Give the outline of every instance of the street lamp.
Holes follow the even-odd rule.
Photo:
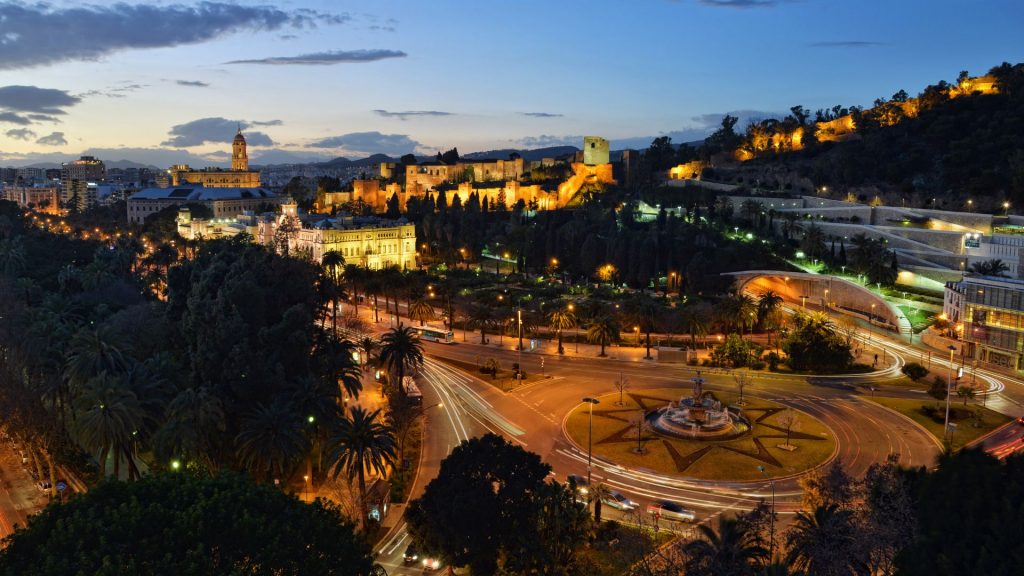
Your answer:
[[[771,513],[770,520],[770,558],[774,558],[774,534],[775,512],[775,483],[773,478],[769,479],[771,487],[772,493]],[[765,466],[758,466],[757,469],[763,476],[767,477]]]
[[[800,296],[801,300],[803,309],[804,308],[806,308],[806,301],[808,297],[807,295],[802,295]]]
[[[952,384],[952,372],[954,359],[954,353],[957,347],[952,344],[948,346],[950,353],[948,372],[948,379],[946,385],[946,401],[945,414],[944,433],[943,440],[947,441],[948,437],[950,406],[950,388]]]
[[[575,326],[574,327],[574,341],[575,353],[579,354],[578,353],[579,333],[578,324],[574,321]],[[568,305],[568,311],[573,312],[575,308],[574,304],[570,302]]]
[[[1008,201],[1004,201],[1002,205],[1004,209],[1004,216],[1008,216],[1008,211],[1010,207],[1010,203]]]
[[[636,344],[639,348],[640,344],[640,328],[638,325],[633,327],[636,334]]]
[[[309,479],[310,479],[309,475],[305,475],[303,476],[304,482],[304,498],[303,498],[305,501],[305,494],[308,494],[309,483]]]
[[[589,415],[588,438],[588,458],[587,481],[589,487],[591,484],[592,456],[592,424],[593,406],[600,403],[597,399],[590,397],[585,397],[582,401],[589,404]]]

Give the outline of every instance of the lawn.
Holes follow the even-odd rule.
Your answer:
[[[954,449],[958,449],[970,442],[988,433],[1009,421],[1009,417],[970,402],[966,408],[961,401],[954,399],[950,403],[951,410],[950,421],[958,425],[953,434],[952,445]],[[866,397],[866,398],[907,416],[925,428],[935,437],[941,440],[943,433],[943,422],[941,418],[935,420],[922,409],[930,405],[944,417],[945,403],[934,399],[909,399],[882,397]]]
[[[934,321],[935,313],[918,309],[907,305],[899,305],[898,307],[910,322],[915,334],[918,334],[929,326]]]
[[[778,447],[786,442],[786,432],[782,424],[788,410],[783,405],[747,395],[743,412],[753,423],[752,431],[737,438],[717,440],[683,439],[663,436],[645,426],[639,442],[644,453],[637,453],[638,439],[637,429],[642,407],[647,414],[690,392],[678,389],[652,389],[648,390],[631,390],[623,396],[623,405],[618,405],[618,393],[599,397],[600,404],[594,407],[593,429],[594,455],[627,467],[707,480],[756,480],[765,477],[757,468],[763,466],[768,476],[779,477],[802,472],[827,460],[835,452],[835,438],[821,422],[803,412],[791,411],[798,419],[791,431],[790,443],[798,448],[791,451]],[[566,422],[568,433],[579,446],[587,446],[589,417],[588,405],[581,405],[571,413]],[[716,397],[725,405],[733,405],[738,398],[733,393],[715,392]]]

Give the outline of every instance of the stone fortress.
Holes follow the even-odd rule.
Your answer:
[[[450,163],[439,160],[406,165],[403,170],[390,163],[380,164],[378,177],[352,180],[351,190],[318,192],[314,210],[320,213],[333,213],[343,204],[361,201],[376,212],[384,212],[391,197],[397,198],[400,209],[405,209],[408,199],[444,192],[449,204],[457,197],[464,206],[473,192],[477,194],[481,203],[486,199],[490,206],[503,205],[510,208],[521,200],[529,207],[539,210],[555,209],[570,205],[586,185],[615,184],[608,140],[594,136],[589,136],[584,139],[584,150],[569,162],[570,175],[563,180],[555,182],[533,178],[533,172],[555,167],[559,162],[552,158],[529,162],[515,155],[507,159],[462,159]]]

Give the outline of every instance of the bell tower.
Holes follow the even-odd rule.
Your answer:
[[[246,142],[239,125],[238,131],[233,141],[232,148],[232,171],[248,171],[248,161],[246,147]]]

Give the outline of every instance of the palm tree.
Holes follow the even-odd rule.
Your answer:
[[[363,359],[363,367],[368,367],[375,363],[375,353],[381,344],[375,339],[369,336],[366,336],[361,339],[357,343],[362,353]]]
[[[342,340],[333,334],[326,334],[318,339],[313,356],[315,369],[319,379],[337,392],[339,384],[349,396],[357,399],[362,389],[361,370],[354,358],[357,346],[348,340]]]
[[[0,240],[0,273],[9,277],[14,277],[24,269],[26,261],[26,252],[24,246],[22,236],[15,236]]]
[[[98,377],[91,379],[75,402],[76,417],[72,431],[83,448],[97,455],[104,476],[109,455],[113,457],[113,472],[115,478],[120,478],[120,463],[123,456],[129,464],[129,479],[138,478],[132,447],[135,432],[144,425],[145,412],[136,396],[120,376],[104,372]]]
[[[408,371],[420,368],[424,364],[424,359],[422,343],[412,328],[401,325],[388,331],[381,338],[378,359],[379,363],[386,368],[389,383],[399,389],[399,398],[404,398],[406,394],[403,380]]]
[[[268,404],[260,404],[242,420],[241,430],[235,439],[236,453],[240,463],[258,479],[262,476],[268,483],[275,478],[284,478],[297,460],[308,450],[308,440],[305,433],[307,422],[296,412],[290,404],[279,399]]]
[[[620,331],[618,319],[611,315],[603,315],[594,319],[587,328],[587,337],[589,342],[600,344],[601,349],[598,357],[605,357],[605,347],[619,339]]]
[[[408,312],[411,320],[420,322],[420,326],[424,326],[425,322],[434,319],[434,308],[427,300],[420,298],[410,304]]]
[[[480,330],[481,338],[481,344],[487,344],[487,339],[486,337],[488,329],[493,327],[495,322],[493,309],[489,306],[482,304],[474,304],[469,311],[469,323],[471,327]]]
[[[757,303],[757,315],[758,321],[769,333],[769,347],[772,332],[777,328],[782,305],[784,300],[780,295],[770,289],[763,292],[759,297]]]
[[[558,342],[558,354],[564,354],[563,341],[563,330],[576,327],[576,317],[573,311],[566,309],[556,309],[548,314],[548,320],[552,329],[556,331]]]
[[[226,429],[225,415],[221,400],[204,387],[184,389],[177,394],[167,407],[167,416],[154,438],[154,447],[158,459],[165,462],[175,458],[181,458],[185,460],[199,460],[208,470],[215,471],[218,467],[217,449],[220,437]]]
[[[599,483],[593,486],[592,491],[589,496],[594,503],[594,520],[595,524],[600,524],[602,519],[602,512],[603,500],[610,495],[611,489],[606,485],[602,483]]]
[[[349,417],[342,420],[335,435],[330,439],[329,468],[333,468],[333,475],[335,479],[344,471],[349,481],[357,477],[360,497],[360,523],[365,529],[366,509],[366,473],[384,475],[396,458],[396,441],[392,429],[379,421],[380,410],[369,412],[358,406],[351,408]]]
[[[976,262],[970,266],[970,272],[983,276],[1006,277],[1005,272],[1009,271],[1009,266],[1000,259],[991,259],[989,260]]]
[[[366,270],[367,277],[364,283],[364,292],[369,295],[372,295],[373,301],[374,323],[379,322],[378,305],[378,296],[383,290],[383,283],[381,275],[373,270]]]
[[[799,511],[786,537],[789,550],[785,561],[791,566],[814,576],[857,576],[868,573],[866,562],[858,550],[857,532],[854,519],[850,510],[841,509],[834,504],[817,507],[811,512]]]
[[[329,278],[334,288],[332,292],[333,299],[332,318],[332,327],[336,333],[337,325],[337,319],[338,303],[339,299],[343,298],[340,281],[340,275],[345,263],[345,259],[341,252],[335,250],[331,250],[324,253],[321,263],[321,266],[325,277]]]
[[[627,306],[628,317],[645,335],[646,358],[650,359],[651,340],[650,335],[657,327],[660,318],[664,311],[664,308],[659,303],[647,296],[643,295],[638,295]]]
[[[696,340],[697,336],[706,336],[708,332],[709,318],[709,312],[706,307],[695,304],[690,304],[682,307],[679,312],[680,316],[680,324],[683,330],[690,335],[692,348],[696,350]]]
[[[366,269],[361,266],[353,264],[346,264],[344,267],[344,280],[348,282],[350,287],[353,306],[355,314],[358,315],[359,289],[366,277]]]
[[[816,224],[812,223],[805,229],[801,242],[801,248],[805,253],[806,257],[810,259],[822,259],[826,251],[826,246],[825,242],[826,236],[822,228]]]
[[[957,388],[957,395],[963,399],[963,403],[966,408],[968,400],[975,398],[976,394],[974,389],[969,386],[961,386]]]
[[[752,298],[742,293],[733,293],[720,301],[717,311],[721,320],[728,328],[735,328],[741,331],[747,326],[752,326],[756,317],[757,306]]]
[[[782,231],[785,239],[787,240],[791,239],[793,235],[803,230],[803,226],[798,221],[798,215],[793,212],[785,212],[783,215]]]
[[[72,338],[67,351],[64,376],[73,387],[82,387],[90,380],[104,373],[116,375],[126,372],[129,363],[123,353],[125,346],[109,329],[102,327],[98,329],[82,328]]]
[[[705,523],[698,526],[700,538],[692,540],[682,547],[687,558],[685,573],[689,576],[716,576],[720,575],[741,576],[753,576],[761,565],[766,561],[768,554],[767,550],[757,544],[742,524],[735,519],[720,517],[717,531]]]

